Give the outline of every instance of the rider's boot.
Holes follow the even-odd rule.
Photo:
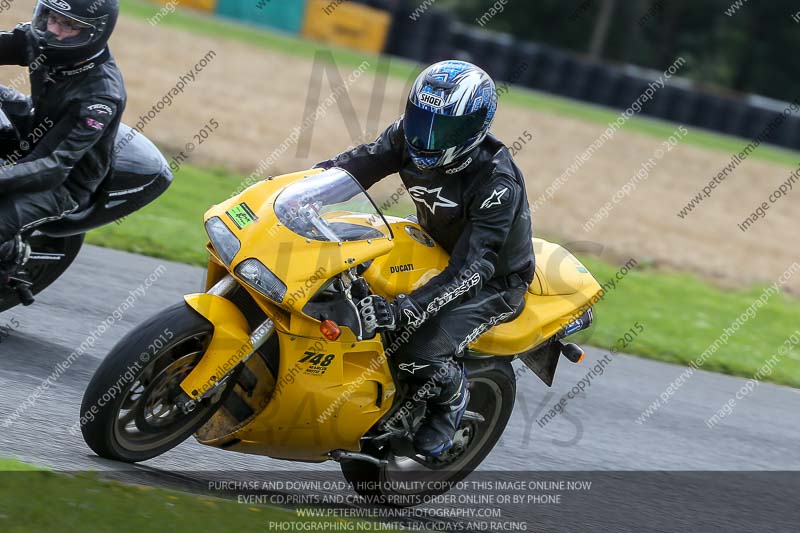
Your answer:
[[[19,234],[12,239],[0,244],[0,272],[7,275],[13,273],[13,270],[25,263],[30,253],[30,248],[22,239]]]
[[[461,370],[461,380],[455,382],[456,387],[451,387],[445,391],[436,399],[428,401],[428,413],[426,419],[417,431],[414,438],[414,447],[420,454],[431,457],[439,456],[453,446],[453,438],[467,407],[470,395],[467,385],[466,370]]]

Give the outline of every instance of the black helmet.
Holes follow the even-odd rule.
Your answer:
[[[45,63],[52,65],[73,65],[93,57],[104,49],[116,23],[119,10],[118,0],[38,0],[34,12],[31,28],[34,39],[46,58]]]

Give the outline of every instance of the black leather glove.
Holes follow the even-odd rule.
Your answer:
[[[369,295],[359,301],[357,305],[365,332],[371,336],[377,331],[390,330],[396,329],[397,325],[394,310],[389,302],[383,297],[376,295]]]
[[[358,305],[365,331],[370,334],[376,331],[392,331],[408,327],[419,327],[428,316],[423,312],[411,298],[404,294],[400,294],[391,302],[378,295],[370,295],[359,301]]]
[[[399,294],[391,303],[392,308],[394,309],[397,327],[397,329],[412,327],[416,329],[421,326],[424,321],[428,318],[428,314],[424,312],[412,298],[404,294]]]

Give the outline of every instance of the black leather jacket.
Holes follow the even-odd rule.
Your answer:
[[[351,173],[366,189],[390,174],[398,172],[416,206],[418,221],[441,246],[451,254],[450,264],[443,272],[409,295],[429,315],[435,314],[442,306],[450,301],[449,294],[465,294],[467,298],[475,296],[487,281],[497,278],[510,278],[517,273],[525,284],[533,280],[533,257],[531,220],[522,173],[513,161],[508,149],[491,134],[460,164],[453,168],[423,172],[415,166],[407,152],[401,118],[384,131],[375,142],[359,146],[319,165],[324,168],[339,167]]]
[[[0,64],[29,66],[33,112],[29,131],[20,133],[24,157],[12,165],[3,166],[0,170],[0,195],[16,192],[35,192],[53,189],[63,185],[80,205],[84,206],[112,167],[114,141],[127,98],[122,76],[108,49],[104,49],[98,56],[74,66],[53,68],[41,63],[42,56],[30,37],[29,24],[20,24],[13,31],[0,33]]]

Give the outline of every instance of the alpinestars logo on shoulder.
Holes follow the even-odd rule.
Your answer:
[[[481,209],[485,209],[496,206],[501,205],[504,197],[508,191],[508,187],[505,187],[501,189],[495,189],[492,193],[481,205]]]

